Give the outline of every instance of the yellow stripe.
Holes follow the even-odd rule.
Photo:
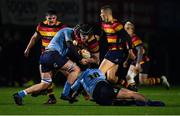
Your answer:
[[[54,35],[58,32],[48,32],[44,31],[40,31],[38,32],[42,35],[40,36],[56,36]]]
[[[134,46],[136,46],[142,43],[142,41],[141,40],[137,40],[133,42]]]
[[[115,33],[115,30],[113,29],[105,29],[103,30],[107,33]]]
[[[99,50],[99,46],[96,47],[92,49],[91,48],[91,52],[98,52]]]
[[[118,25],[115,29],[117,31],[121,30],[123,27],[122,25]]]
[[[108,43],[116,43],[116,39],[112,39],[108,38]]]
[[[92,37],[87,41],[90,42],[95,39],[94,36],[90,36]]]
[[[50,44],[48,43],[46,43],[42,41],[42,46],[46,47]]]

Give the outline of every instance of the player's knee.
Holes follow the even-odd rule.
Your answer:
[[[42,89],[46,89],[51,85],[52,81],[52,79],[42,78],[41,81]]]

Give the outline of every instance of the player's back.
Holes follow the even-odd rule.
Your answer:
[[[81,83],[87,92],[92,95],[93,92],[95,88],[97,83],[101,81],[106,81],[105,78],[104,74],[98,69],[86,69],[86,71],[84,71],[81,75],[82,78]]]
[[[73,28],[65,27],[67,28],[64,28],[58,31],[57,33],[53,38],[49,44],[47,48],[47,49],[54,50],[58,51],[60,54],[64,56],[65,54],[66,56],[67,51],[68,51],[66,43],[67,41],[71,41],[72,39]]]

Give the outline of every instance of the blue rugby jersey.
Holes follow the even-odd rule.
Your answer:
[[[68,41],[72,41],[72,38],[73,28],[65,27],[67,28],[64,28],[59,31],[58,31],[49,44],[46,49],[53,50],[55,50],[59,52],[59,54],[62,54],[60,55],[65,56],[67,53],[68,49],[66,44],[64,44]]]
[[[102,81],[106,81],[105,79],[105,75],[98,69],[86,69],[85,71],[81,73],[76,81],[72,86],[72,89],[75,89],[73,90],[77,89],[80,84],[82,84],[84,88],[87,92],[88,94],[92,96],[94,90],[98,82]]]

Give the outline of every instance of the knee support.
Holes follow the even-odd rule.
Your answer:
[[[41,81],[42,82],[47,84],[51,84],[52,83],[52,79],[42,78]]]

